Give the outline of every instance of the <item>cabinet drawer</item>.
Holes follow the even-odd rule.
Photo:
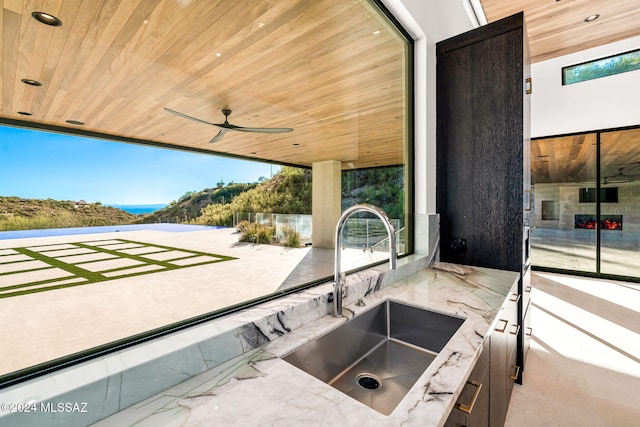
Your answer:
[[[490,352],[489,343],[490,337],[485,340],[482,352],[474,368],[466,382],[456,403],[444,425],[448,427],[475,426],[489,426],[489,372]]]

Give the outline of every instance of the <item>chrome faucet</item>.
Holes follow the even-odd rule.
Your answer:
[[[334,317],[341,317],[342,313],[343,297],[346,296],[346,288],[344,283],[344,279],[341,274],[341,258],[342,236],[342,231],[347,220],[350,216],[357,212],[368,212],[373,214],[379,218],[384,224],[388,234],[389,242],[389,255],[390,269],[396,270],[396,243],[394,229],[387,215],[379,208],[372,205],[364,204],[359,204],[346,209],[338,221],[336,228],[335,248],[334,271],[334,282],[333,313]]]

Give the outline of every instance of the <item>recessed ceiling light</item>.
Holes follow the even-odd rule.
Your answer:
[[[54,16],[43,12],[34,12],[31,14],[33,18],[42,23],[51,26],[61,26],[62,24],[61,20]]]
[[[30,116],[33,114],[29,112],[20,111],[16,112],[21,115]]]
[[[584,22],[592,22],[598,19],[601,16],[598,14],[593,14],[584,19]]]
[[[42,86],[42,83],[35,80],[29,79],[21,79],[22,82],[28,85],[35,86]]]
[[[74,120],[66,120],[66,123],[74,125],[78,125],[80,126],[85,124],[85,123],[80,121]]]
[[[216,57],[220,57],[221,55],[220,51],[219,53],[218,51],[216,54]]]
[[[258,25],[259,28],[262,28],[266,25],[262,22],[260,22]]]

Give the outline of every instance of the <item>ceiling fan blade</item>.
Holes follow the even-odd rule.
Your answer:
[[[193,117],[165,107],[163,107],[166,111],[175,115],[194,121],[201,123],[218,127],[222,127],[222,125],[209,122]]]
[[[245,132],[264,133],[286,133],[294,130],[291,128],[259,128],[247,127],[233,126],[230,130]]]
[[[640,178],[640,175],[618,175],[616,176],[604,177],[603,180],[603,184],[620,183],[624,183],[633,182]]]
[[[222,111],[225,116],[225,122],[220,124],[213,123],[193,117],[166,107],[163,107],[167,112],[186,119],[205,124],[217,127],[220,129],[219,133],[210,140],[210,142],[220,141],[226,132],[231,131],[249,132],[258,133],[284,133],[293,131],[293,128],[265,128],[245,127],[233,125],[228,122],[228,117],[231,113],[231,110],[227,109],[223,109]]]
[[[212,143],[216,142],[222,139],[226,133],[226,131],[225,130],[221,130],[208,142]]]
[[[603,182],[604,185],[609,184],[616,184],[633,182],[636,180],[630,179],[618,179],[612,178],[614,179],[605,179]]]

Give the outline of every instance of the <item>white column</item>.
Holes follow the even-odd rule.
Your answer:
[[[312,181],[313,185],[312,196],[312,247],[334,249],[335,229],[341,214],[341,162],[331,160],[329,161],[315,162],[312,166]]]

